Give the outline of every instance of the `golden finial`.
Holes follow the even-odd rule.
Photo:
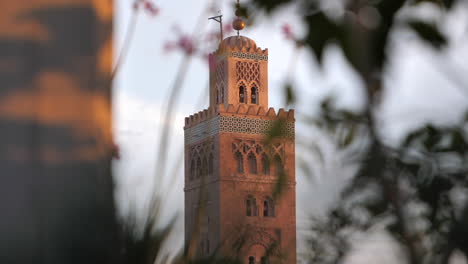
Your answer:
[[[239,37],[239,31],[245,28],[245,22],[239,17],[241,16],[240,5],[239,0],[237,0],[235,15],[238,17],[232,22],[233,29],[236,30],[237,30],[237,34]]]

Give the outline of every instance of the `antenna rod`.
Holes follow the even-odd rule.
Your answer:
[[[219,16],[214,16],[207,19],[210,20],[214,20],[220,24],[220,43],[223,39],[223,34],[222,19],[222,15],[217,15]]]

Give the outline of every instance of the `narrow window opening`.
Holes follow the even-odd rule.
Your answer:
[[[236,152],[235,156],[237,164],[237,169],[238,173],[242,173],[244,172],[243,163],[243,157],[241,153],[240,152]]]
[[[248,156],[249,172],[253,174],[257,174],[257,161],[255,155],[252,153],[251,152]]]
[[[208,171],[209,175],[212,175],[214,170],[213,165],[214,167],[213,156],[211,153],[209,157]]]
[[[250,256],[249,259],[249,264],[255,264],[255,257],[254,256]]]
[[[280,176],[283,172],[284,174],[283,164],[281,159],[277,154],[275,157],[275,174],[276,176]]]
[[[261,259],[261,264],[268,264],[269,262],[268,263],[268,258],[266,256],[262,256]]]
[[[196,176],[196,178],[200,178],[200,177],[202,174],[202,169],[201,160],[199,157],[197,160]]]
[[[215,97],[215,103],[218,104],[219,104],[219,94],[218,90],[216,90]]]
[[[245,103],[245,88],[244,86],[240,86],[239,89],[239,103]]]
[[[267,156],[264,154],[262,158],[262,171],[264,175],[270,175],[270,164]]]
[[[194,178],[194,176],[196,173],[195,161],[193,159],[191,162],[189,176],[189,180],[193,180]]]
[[[251,103],[253,104],[257,104],[258,102],[258,91],[256,87],[252,87],[251,90]]]
[[[203,159],[203,165],[202,172],[203,174],[201,175],[206,176],[207,176],[208,172],[208,163],[206,157]]]
[[[220,103],[224,103],[224,87],[221,87],[221,96]]]
[[[273,201],[274,200],[267,196],[263,203],[264,208],[263,209],[263,216],[266,217],[274,217],[275,215],[275,210]]]
[[[249,195],[246,200],[246,215],[249,216],[257,216],[258,214],[258,208],[256,203],[256,199],[253,196]]]

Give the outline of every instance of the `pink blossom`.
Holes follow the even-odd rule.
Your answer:
[[[232,24],[232,20],[231,23],[224,24],[223,27],[223,32],[226,34],[232,33],[233,31]]]
[[[160,10],[159,9],[157,6],[150,1],[146,0],[145,2],[144,0],[144,8],[147,12],[149,14],[152,16],[154,16],[158,15]]]
[[[193,39],[189,36],[185,35],[183,35],[179,38],[178,43],[178,45],[186,54],[190,55],[194,53],[196,49],[195,46]]]
[[[296,39],[292,31],[291,25],[286,23],[282,25],[282,31],[284,35],[287,38],[285,39],[294,40]]]

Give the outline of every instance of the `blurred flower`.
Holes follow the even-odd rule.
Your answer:
[[[187,55],[193,55],[196,51],[197,50],[194,39],[190,36],[185,34],[180,34],[177,40],[175,41],[169,41],[164,44],[164,51],[166,52],[170,52],[175,50],[178,49],[182,51]]]
[[[233,32],[232,24],[232,20],[230,23],[227,23],[223,25],[223,32],[224,34],[228,34]]]
[[[160,10],[152,1],[148,0],[135,0],[133,5],[133,9],[136,10],[141,6],[143,6],[144,10],[150,15],[152,16],[156,16],[159,14]]]
[[[187,35],[181,35],[178,41],[178,45],[186,54],[191,55],[195,52],[196,48],[194,43],[193,38]]]
[[[302,46],[303,42],[296,36],[295,35],[293,32],[291,25],[287,23],[286,23],[282,25],[281,29],[286,39],[295,42],[296,46],[298,47]]]
[[[286,39],[291,40],[295,40],[295,37],[292,31],[291,25],[286,23],[282,25],[282,31]]]

